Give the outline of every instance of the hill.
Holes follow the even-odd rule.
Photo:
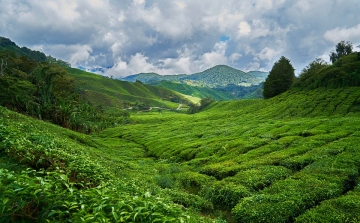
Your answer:
[[[61,66],[66,67],[70,67],[70,64],[64,61],[54,58],[49,55],[47,56],[42,52],[34,50],[32,50],[26,47],[20,47],[13,42],[9,39],[4,37],[0,37],[0,51],[6,52],[12,54],[10,53],[14,53],[20,56],[25,56],[29,58],[31,60],[38,62],[45,62],[58,64]]]
[[[1,207],[0,218],[5,221],[15,216],[19,219],[35,218],[52,220],[59,219],[77,221],[80,217],[95,220],[105,217],[105,222],[114,222],[121,217],[133,218],[137,216],[144,221],[153,220],[151,213],[156,213],[159,219],[173,218],[172,222],[216,222],[206,216],[217,216],[219,222],[270,222],[308,222],[335,221],[345,222],[347,218],[355,222],[360,221],[360,190],[359,186],[360,152],[358,148],[360,119],[360,87],[291,91],[268,100],[257,99],[214,103],[204,111],[193,115],[165,112],[161,114],[155,112],[134,114],[130,124],[108,129],[100,133],[88,136],[60,128],[56,126],[19,115],[2,108],[0,115],[0,138],[2,142],[0,157],[0,168],[1,180],[0,189]],[[14,209],[14,203],[21,198],[23,203]],[[144,210],[141,215],[137,214],[139,209]]]
[[[122,79],[122,80],[131,82],[140,81],[147,84],[164,87],[187,95],[194,95],[201,98],[210,97],[216,100],[227,100],[245,98],[262,98],[261,92],[262,84],[265,80],[268,73],[257,71],[251,71],[247,73],[230,67],[225,65],[218,65],[202,72],[189,75],[159,75],[155,73],[143,73],[129,76]]]
[[[311,91],[289,92],[269,100],[245,100],[230,102],[216,102],[205,111],[191,116],[142,116],[139,125],[124,126],[103,131],[101,136],[113,135],[143,145],[148,155],[167,163],[181,163],[178,173],[164,170],[154,177],[158,184],[164,188],[183,190],[212,202],[214,209],[228,210],[233,215],[226,218],[230,222],[270,222],[294,222],[318,222],[324,219],[328,220],[340,218],[342,222],[347,218],[356,221],[360,220],[359,167],[360,152],[357,148],[359,124],[360,87],[325,90],[321,89]],[[188,206],[195,204],[180,199],[175,201]],[[152,126],[150,131],[142,130],[148,125]],[[348,202],[353,205],[349,210]]]
[[[161,81],[160,83],[156,84],[156,86],[165,88],[170,89],[174,91],[182,93],[182,94],[194,96],[200,98],[205,98],[209,97],[215,100],[231,100],[236,98],[230,93],[226,92],[223,92],[215,89],[204,87],[200,87],[192,86],[185,84],[178,83],[167,81]]]
[[[184,74],[174,75],[161,75],[154,73],[141,73],[139,74],[131,75],[121,79],[122,80],[131,82],[140,81],[147,84],[157,84],[158,82],[165,81],[180,82],[180,79],[185,77],[188,76]]]
[[[214,88],[219,88],[224,87],[231,84],[242,86],[246,86],[257,85],[263,82],[266,78],[253,76],[251,73],[246,73],[242,71],[235,69],[225,65],[218,65],[202,72],[193,74],[181,79],[182,82],[190,85],[197,86],[209,87]]]
[[[246,86],[257,85],[263,82],[267,76],[266,72],[255,71],[251,71],[248,73],[235,69],[225,65],[218,65],[202,72],[188,75],[180,74],[182,75],[159,75],[155,73],[143,73],[129,76],[121,79],[127,81],[134,82],[138,80],[144,83],[155,84],[161,81],[167,81],[178,82],[187,84],[191,86],[197,86],[213,88],[219,88],[224,87],[230,84],[242,86]]]
[[[178,103],[183,100],[186,101],[183,97],[168,89],[161,88],[154,86],[146,85],[139,82],[134,83],[108,78],[103,76],[73,68],[67,68],[67,70],[75,80],[76,84],[79,86],[79,90],[82,92],[86,99],[95,105],[101,105],[105,107],[112,107],[123,108],[132,107],[136,105],[140,105],[146,107],[159,107],[172,108],[174,109],[178,107]]]

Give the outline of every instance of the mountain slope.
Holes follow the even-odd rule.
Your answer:
[[[210,97],[216,100],[227,100],[243,98],[257,98],[262,97],[261,88],[260,84],[265,81],[268,73],[257,71],[251,71],[247,73],[230,67],[225,65],[218,65],[202,72],[189,75],[159,75],[155,73],[143,73],[129,76],[122,79],[123,80],[131,82],[140,81],[147,84],[160,86],[188,95],[194,95],[201,98]]]
[[[193,74],[181,79],[182,82],[191,85],[196,86],[200,86],[214,88],[218,88],[226,86],[230,84],[245,86],[255,85],[260,84],[265,79],[252,76],[252,75],[225,65],[218,65],[202,72]]]
[[[95,105],[102,105],[106,107],[115,107],[122,108],[134,105],[135,104],[141,104],[145,106],[155,106],[171,108],[177,108],[182,97],[171,90],[143,84],[139,82],[134,83],[107,78],[96,74],[90,73],[74,68],[67,68],[67,71],[74,77],[75,81],[83,92],[87,100],[88,100]]]
[[[235,97],[227,92],[223,92],[215,89],[204,87],[198,87],[192,86],[185,84],[177,83],[166,81],[161,81],[161,82],[156,85],[156,86],[165,88],[170,89],[174,91],[179,92],[186,95],[194,96],[200,98],[205,98],[209,97],[213,99],[214,100],[231,100],[235,98]]]
[[[123,78],[122,80],[134,82],[134,81],[138,80],[144,83],[155,84],[161,81],[167,81],[178,82],[187,84],[191,86],[199,86],[213,88],[218,88],[226,86],[230,84],[245,86],[257,85],[261,83],[266,79],[267,73],[258,71],[252,71],[248,73],[235,69],[225,65],[218,65],[202,72],[188,75],[160,75],[153,73],[145,73],[133,75]]]

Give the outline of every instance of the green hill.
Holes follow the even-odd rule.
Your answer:
[[[204,87],[198,87],[192,86],[185,84],[178,83],[166,81],[161,81],[161,82],[156,85],[156,86],[165,88],[170,89],[174,91],[182,93],[182,94],[194,96],[200,98],[205,98],[210,97],[215,100],[231,100],[235,98],[235,97],[230,94],[226,92],[222,92],[215,89]]]
[[[165,81],[178,82],[187,84],[191,86],[198,86],[212,88],[221,88],[229,85],[246,86],[257,85],[263,82],[267,76],[266,72],[255,71],[251,71],[247,73],[240,70],[235,69],[225,65],[218,65],[202,72],[188,75],[160,75],[153,73],[143,73],[129,76],[121,79],[127,81],[134,82],[138,80],[144,83],[155,84],[161,81]]]
[[[171,90],[143,84],[140,82],[135,82],[135,83],[117,80],[104,77],[103,76],[87,72],[73,68],[67,68],[67,70],[75,80],[75,81],[85,96],[85,98],[95,105],[101,105],[107,107],[113,107],[124,108],[132,106],[137,103],[149,107],[155,107],[178,108],[178,103],[183,99]]]
[[[161,75],[154,73],[141,73],[139,74],[131,75],[121,79],[122,80],[132,82],[136,82],[137,80],[147,84],[157,84],[158,82],[165,81],[179,82],[181,78],[183,78],[187,76],[188,75],[183,74],[177,75]]]
[[[225,65],[218,65],[202,72],[193,74],[181,79],[182,82],[190,85],[197,86],[216,88],[224,87],[230,84],[245,86],[257,85],[263,82],[266,79],[262,77],[257,77],[250,74],[252,73],[246,73],[242,71],[235,69]]]
[[[214,103],[204,111],[193,115],[165,112],[161,114],[155,112],[134,114],[130,124],[108,129],[98,134],[87,136],[19,115],[1,108],[0,140],[2,140],[0,170],[1,177],[0,192],[1,203],[0,218],[4,223],[15,216],[19,219],[71,219],[76,222],[80,217],[94,220],[105,218],[105,222],[113,222],[121,217],[125,219],[137,216],[144,221],[154,220],[151,214],[156,212],[159,219],[173,218],[172,222],[211,222],[210,216],[216,216],[229,222],[270,222],[309,222],[334,221],[345,222],[349,219],[354,222],[360,221],[360,190],[359,186],[360,152],[358,147],[360,119],[360,87],[290,91],[268,100],[258,99]],[[12,208],[21,197],[22,203]]]
[[[159,75],[155,73],[143,73],[129,76],[122,79],[126,81],[133,82],[137,80],[147,84],[164,87],[187,95],[193,95],[202,98],[211,96],[214,100],[227,100],[243,98],[257,98],[262,97],[261,93],[256,92],[260,84],[265,81],[267,74],[266,72],[255,71],[251,71],[247,73],[230,67],[225,65],[218,65],[202,72],[189,75]]]
[[[102,132],[102,136],[116,136],[143,145],[148,155],[167,163],[181,163],[182,172],[160,172],[158,184],[165,188],[175,188],[211,201],[215,209],[222,208],[232,213],[233,218],[229,217],[228,221],[245,222],[269,222],[268,218],[275,222],[317,222],[323,219],[339,219],[343,221],[348,218],[356,221],[360,220],[359,167],[360,150],[358,148],[359,135],[360,87],[326,90],[320,89],[311,91],[289,92],[269,100],[246,100],[230,102],[217,102],[205,111],[194,115],[165,116],[142,116],[138,118],[143,121],[137,125],[123,126]],[[151,131],[141,130],[150,125]],[[353,205],[348,211],[348,202]]]

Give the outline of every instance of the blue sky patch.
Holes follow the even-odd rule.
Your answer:
[[[219,37],[221,38],[219,38],[221,42],[224,42],[229,40],[231,38],[229,36],[223,35],[221,36]]]

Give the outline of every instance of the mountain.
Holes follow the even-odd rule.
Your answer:
[[[230,84],[241,86],[246,86],[257,85],[264,82],[265,78],[257,77],[249,73],[246,73],[240,70],[235,69],[225,65],[218,65],[202,72],[193,74],[181,79],[182,82],[193,86],[198,86],[214,88],[219,88],[224,87]]]
[[[174,75],[161,75],[154,73],[142,73],[138,74],[132,75],[120,79],[122,80],[131,82],[140,81],[146,84],[157,84],[158,82],[165,81],[180,82],[181,79],[186,77],[189,76],[184,74]]]
[[[213,98],[215,100],[227,100],[245,98],[262,98],[262,83],[264,82],[268,74],[267,72],[256,71],[244,72],[225,65],[218,65],[202,72],[187,75],[183,74],[177,75],[161,75],[154,73],[142,73],[122,78],[122,80],[131,82],[140,81],[147,84],[164,87],[187,95],[195,95],[200,98],[209,97]]]
[[[183,83],[192,86],[197,86],[213,88],[220,88],[232,84],[240,86],[246,86],[257,85],[265,81],[268,73],[259,71],[251,71],[247,73],[225,65],[218,65],[201,72],[188,75],[183,74],[177,75],[161,75],[154,73],[143,73],[129,76],[121,79],[124,80],[134,82],[138,80],[144,83],[153,84],[162,81],[170,81]]]

